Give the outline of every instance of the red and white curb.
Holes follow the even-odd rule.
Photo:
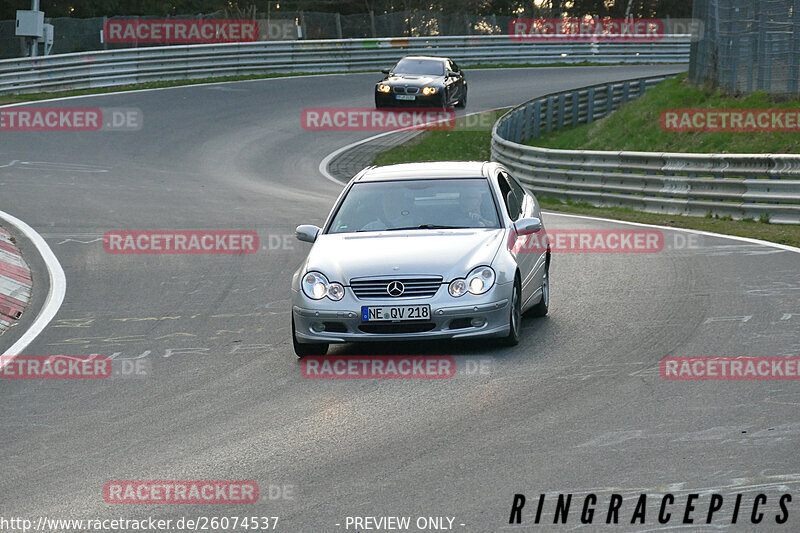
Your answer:
[[[14,321],[20,318],[31,297],[32,285],[31,273],[19,250],[12,240],[10,233],[0,227],[0,333],[12,325]]]

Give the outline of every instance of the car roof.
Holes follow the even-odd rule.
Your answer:
[[[477,161],[452,161],[448,162],[407,163],[376,167],[368,167],[354,177],[354,182],[396,181],[402,180],[470,178],[486,178],[487,174],[484,170],[488,163]]]
[[[449,58],[436,56],[422,56],[414,55],[412,56],[404,56],[402,59],[428,60],[432,60],[437,61],[444,62],[449,60]]]

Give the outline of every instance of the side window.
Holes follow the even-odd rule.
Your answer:
[[[507,178],[506,174],[501,172],[498,176],[498,184],[508,213],[510,218],[515,221],[518,220],[521,214],[522,202],[523,197],[519,197],[512,187],[510,180]]]
[[[513,176],[507,175],[506,176],[509,182],[512,190],[518,198],[520,205],[521,211],[528,210],[531,208],[526,205],[525,199],[526,197],[525,190]]]

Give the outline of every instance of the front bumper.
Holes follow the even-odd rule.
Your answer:
[[[328,300],[312,301],[299,291],[293,293],[293,312],[297,341],[303,343],[335,343],[410,340],[454,339],[484,337],[503,337],[509,334],[509,306],[513,283],[494,286],[489,293],[479,296],[467,295],[458,299],[450,297],[445,286],[441,287],[436,296],[428,298],[390,299],[369,299],[359,300],[350,293],[339,303]],[[430,304],[431,320],[423,321],[365,322],[361,320],[361,306],[419,305]],[[379,325],[380,332],[369,332],[361,329]],[[473,325],[473,320],[483,323],[477,326]]]
[[[440,91],[432,95],[424,95],[420,93],[416,94],[414,100],[397,100],[393,92],[389,93],[382,93],[376,90],[375,93],[375,99],[376,105],[386,106],[388,107],[393,106],[420,107],[433,106],[438,107],[442,105],[442,95]]]

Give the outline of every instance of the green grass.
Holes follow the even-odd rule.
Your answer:
[[[591,124],[549,133],[527,143],[531,145],[548,148],[565,149],[653,151],[712,153],[800,153],[800,135],[796,132],[666,132],[661,129],[659,120],[661,110],[676,108],[800,108],[800,100],[792,100],[769,96],[762,91],[741,97],[727,96],[717,91],[709,91],[688,83],[684,74],[677,78],[666,80],[640,97],[621,107],[613,113]]]
[[[506,110],[482,113],[473,117],[459,117],[453,129],[446,131],[430,131],[422,134],[402,145],[393,148],[377,155],[373,164],[378,165],[386,165],[395,163],[450,160],[489,160],[491,156],[489,139],[492,125]]]
[[[729,218],[698,217],[640,212],[630,208],[596,207],[586,203],[566,202],[553,198],[537,196],[543,208],[555,211],[580,214],[612,219],[681,228],[686,228],[759,239],[793,246],[800,247],[800,226],[770,224],[765,220],[760,221],[746,220],[736,221]],[[457,127],[451,131],[436,131],[426,132],[408,142],[377,155],[373,164],[382,165],[398,163],[444,160],[490,160],[490,127],[475,131],[465,131]],[[493,112],[483,123],[492,123],[501,112]]]

